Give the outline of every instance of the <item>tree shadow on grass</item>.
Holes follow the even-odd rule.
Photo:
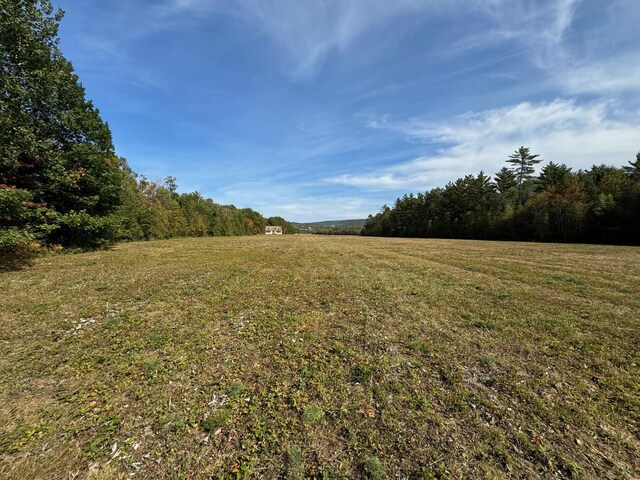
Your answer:
[[[2,254],[0,257],[0,272],[18,271],[29,267],[33,266],[35,262],[35,256],[13,255]]]
[[[55,248],[47,250],[38,248],[25,253],[16,254],[0,253],[0,272],[19,271],[34,266],[36,258],[49,254],[79,254],[100,251],[111,251],[118,243],[114,243],[92,248],[73,247],[64,249],[61,248],[57,249]]]

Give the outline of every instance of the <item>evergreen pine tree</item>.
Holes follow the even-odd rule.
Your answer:
[[[507,194],[507,193],[513,189],[518,185],[515,174],[511,170],[504,166],[499,172],[494,175],[495,184],[498,192],[503,195]]]
[[[511,169],[515,176],[518,189],[518,205],[522,205],[523,187],[526,181],[530,179],[535,171],[535,167],[534,166],[543,160],[539,158],[540,154],[531,154],[529,148],[522,146],[508,157],[507,163],[514,165]]]
[[[629,166],[625,166],[623,167],[626,173],[630,176],[632,180],[640,180],[640,152],[636,153],[636,158],[635,162],[629,160]]]

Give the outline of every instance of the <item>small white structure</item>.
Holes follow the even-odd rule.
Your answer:
[[[283,231],[282,226],[266,226],[265,229],[265,234],[268,235],[282,235]]]

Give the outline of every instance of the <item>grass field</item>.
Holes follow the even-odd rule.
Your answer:
[[[563,478],[640,479],[640,249],[628,247],[301,236],[182,239],[118,245],[110,251],[43,257],[30,269],[0,274],[0,477],[13,479],[120,478]]]

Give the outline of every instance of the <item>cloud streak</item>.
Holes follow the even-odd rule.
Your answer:
[[[419,19],[424,28],[436,28],[437,21],[459,17],[472,26],[461,32],[457,41],[442,48],[440,54],[446,56],[459,56],[469,51],[479,51],[505,45],[517,45],[516,50],[527,56],[532,64],[547,76],[549,81],[571,95],[577,94],[635,90],[640,89],[640,55],[610,48],[606,51],[586,35],[573,42],[567,41],[579,13],[588,2],[581,0],[454,0],[445,3],[425,0],[330,0],[237,0],[233,2],[214,0],[168,0],[164,3],[144,7],[143,21],[131,13],[134,9],[128,1],[116,0],[119,19],[116,36],[109,30],[92,34],[86,32],[82,41],[103,56],[108,56],[122,68],[128,44],[158,32],[174,31],[215,16],[233,18],[257,35],[262,35],[268,40],[286,73],[297,79],[314,79],[330,56],[352,56],[372,42],[383,46],[398,40],[411,32],[397,26],[405,19]],[[640,3],[613,0],[602,8],[604,16],[616,8],[615,22],[624,24],[615,32],[594,32],[598,40],[613,35],[619,35],[622,43],[636,35],[635,25],[640,21]]]
[[[509,154],[520,145],[530,146],[546,160],[565,163],[573,168],[587,168],[604,160],[610,163],[621,164],[631,157],[639,145],[638,115],[616,111],[615,103],[601,101],[581,106],[572,100],[559,99],[552,102],[534,104],[526,102],[503,108],[460,115],[448,123],[432,124],[415,119],[404,122],[395,122],[386,117],[378,120],[369,119],[367,125],[373,128],[394,130],[409,141],[422,141],[433,153],[390,167],[365,173],[344,174],[327,178],[328,182],[373,190],[411,188],[425,189],[439,186],[465,174],[479,171],[494,172],[500,168]]]
[[[231,4],[205,0],[172,0],[164,6],[164,12],[169,17],[179,14],[195,14],[212,13],[230,14],[242,20],[268,37],[292,64],[291,75],[301,78],[315,76],[327,56],[333,53],[343,53],[354,43],[372,29],[380,28],[392,23],[400,17],[411,13],[428,9],[434,12],[438,7],[432,3],[422,0],[398,0],[391,2],[384,0],[330,0],[320,1],[298,0],[239,0]]]

